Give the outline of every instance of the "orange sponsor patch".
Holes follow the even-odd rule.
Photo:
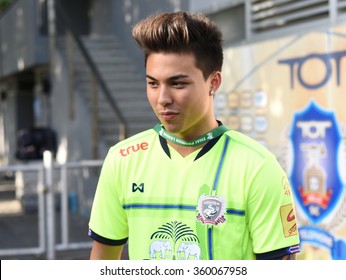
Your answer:
[[[298,231],[296,222],[294,209],[292,204],[288,204],[280,207],[280,215],[283,228],[284,236],[287,237],[289,237],[298,234]]]

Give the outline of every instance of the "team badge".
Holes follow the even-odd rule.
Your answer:
[[[225,201],[223,197],[219,196],[211,196],[201,195],[201,196],[198,203],[198,213],[196,217],[198,221],[199,221],[203,224],[211,224],[216,226],[217,225],[223,223],[225,223],[226,219],[224,215],[225,211]]]
[[[305,213],[312,222],[316,224],[320,222],[329,215],[334,208],[341,196],[343,187],[340,177],[338,165],[338,153],[341,140],[341,136],[334,113],[321,109],[313,100],[304,110],[295,114],[290,135],[293,151],[293,165],[290,178],[292,183],[292,187],[296,195],[298,201]]]

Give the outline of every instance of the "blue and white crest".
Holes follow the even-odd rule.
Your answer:
[[[336,205],[342,193],[343,188],[338,167],[338,156],[341,139],[341,134],[339,130],[337,121],[333,112],[322,109],[312,100],[307,107],[301,111],[294,114],[293,122],[291,127],[290,138],[293,150],[293,164],[290,176],[291,185],[296,197],[297,201],[312,223],[316,224],[320,222],[329,215]]]

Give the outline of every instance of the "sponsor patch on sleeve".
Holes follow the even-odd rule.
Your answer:
[[[294,209],[292,204],[288,204],[280,207],[280,215],[283,228],[284,236],[287,237],[288,237],[299,234],[298,233]]]

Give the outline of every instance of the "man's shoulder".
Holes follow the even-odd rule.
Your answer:
[[[235,130],[231,130],[227,132],[227,134],[230,138],[233,145],[242,152],[245,152],[257,154],[261,156],[261,157],[265,157],[269,155],[272,155],[272,152],[266,147],[262,144],[256,140],[245,134]]]
[[[130,145],[138,144],[146,142],[150,142],[153,141],[154,138],[157,133],[151,128],[133,135],[117,143],[110,148],[111,152],[113,150],[123,149],[125,147],[132,146]]]

